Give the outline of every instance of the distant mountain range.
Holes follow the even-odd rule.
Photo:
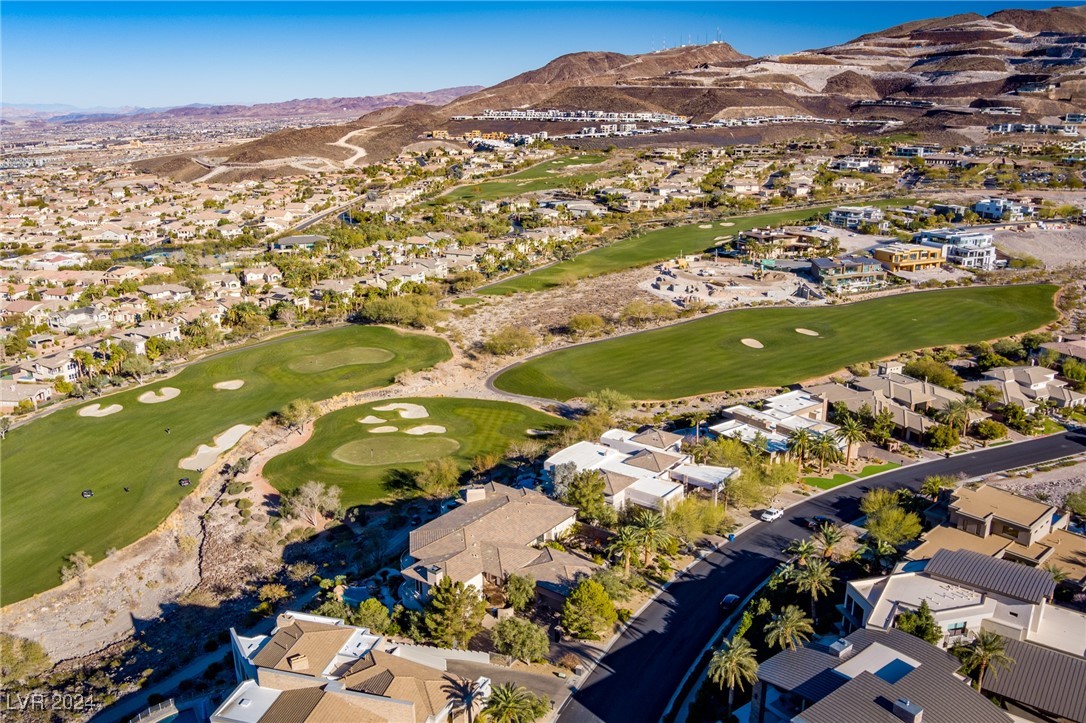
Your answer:
[[[296,99],[282,102],[241,105],[192,104],[183,106],[159,108],[130,107],[84,109],[62,104],[2,104],[0,116],[9,121],[30,120],[52,123],[88,123],[126,121],[145,122],[179,118],[198,119],[204,118],[213,119],[239,118],[272,119],[311,117],[352,118],[384,108],[417,104],[445,104],[463,95],[478,91],[482,86],[464,86],[425,92],[403,92],[361,97],[321,98]]]
[[[1086,108],[1086,7],[1003,11],[986,16],[973,13],[906,23],[832,47],[759,58],[746,57],[724,42],[637,55],[602,52],[583,52],[562,56],[543,66],[488,88],[462,94],[442,104],[433,102],[381,108],[343,125],[284,130],[201,158],[202,166],[181,155],[145,162],[144,169],[191,180],[205,174],[208,162],[237,167],[236,177],[297,172],[285,166],[275,170],[276,159],[306,156],[340,161],[350,153],[333,143],[348,133],[373,161],[385,158],[422,139],[429,130],[448,130],[452,136],[473,128],[511,132],[556,131],[556,124],[522,121],[455,121],[454,117],[477,114],[486,109],[549,108],[565,110],[650,111],[673,113],[701,121],[760,115],[802,114],[835,119],[898,120],[902,131],[952,143],[969,142],[969,134],[994,121],[975,112],[984,107],[1007,106],[1018,108],[1022,122],[1039,121]],[[793,125],[737,130],[733,143],[792,138],[800,131]],[[822,124],[803,129],[804,134],[828,136],[859,132]]]

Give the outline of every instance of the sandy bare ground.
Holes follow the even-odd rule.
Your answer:
[[[795,331],[800,334],[804,335],[817,337],[820,334],[816,331],[804,328],[796,328]]]
[[[210,468],[221,454],[234,447],[246,433],[252,429],[252,425],[236,424],[215,437],[213,445],[200,445],[194,454],[180,461],[179,467],[188,470],[202,470],[206,468]]]
[[[377,434],[381,434],[397,432],[398,428],[394,426],[378,426],[380,427],[375,427],[368,430],[370,433]]]
[[[113,404],[103,407],[98,402],[81,408],[77,412],[78,415],[84,417],[105,417],[119,412],[123,410],[123,406],[119,404]]]
[[[226,390],[231,391],[241,389],[244,385],[246,381],[239,379],[231,380],[220,382],[213,384],[213,388],[219,390]]]
[[[424,406],[411,403],[395,403],[373,408],[376,411],[398,411],[400,418],[409,419],[425,418],[429,416],[428,412]]]
[[[1086,227],[1074,225],[1050,224],[1047,229],[1030,229],[1019,231],[997,231],[994,235],[994,241],[997,248],[1012,257],[1031,256],[1040,260],[1050,267],[1059,267],[1069,265],[1080,265],[1086,262]]]
[[[446,428],[439,425],[421,425],[404,430],[405,434],[412,435],[423,435],[435,433],[438,434],[446,432]]]
[[[385,422],[386,420],[380,417],[372,415],[367,416],[357,420],[359,423],[368,425],[371,424],[380,424]]]
[[[763,343],[756,339],[750,338],[744,338],[740,340],[742,344],[748,347],[756,349],[760,349],[764,348]]]
[[[145,392],[138,397],[138,402],[146,404],[152,404],[165,402],[177,397],[181,393],[179,389],[171,387],[163,387],[156,391],[151,391]]]
[[[1050,504],[1060,504],[1068,493],[1086,487],[1086,457],[1080,457],[1079,465],[1063,467],[1042,471],[1027,470],[1011,475],[995,475],[986,479],[987,483],[1030,497],[1047,500]]]

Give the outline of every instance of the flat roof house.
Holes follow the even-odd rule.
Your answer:
[[[848,229],[856,229],[867,223],[878,224],[883,222],[885,215],[882,209],[871,206],[841,206],[831,210],[827,216],[828,222],[832,225]]]
[[[936,248],[914,244],[896,243],[891,243],[871,249],[873,256],[879,261],[892,273],[922,271],[940,268],[946,261],[942,247]]]
[[[886,283],[886,271],[878,261],[869,257],[850,255],[844,255],[833,258],[815,258],[811,260],[811,271],[817,281],[823,286],[835,291],[847,291],[862,290],[877,287]]]

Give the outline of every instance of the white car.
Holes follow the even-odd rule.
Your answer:
[[[782,518],[784,513],[782,509],[774,508],[769,508],[762,513],[760,519],[766,522],[771,522]]]

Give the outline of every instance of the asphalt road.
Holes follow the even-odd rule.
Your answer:
[[[925,477],[937,474],[973,477],[1086,452],[1086,433],[1073,432],[909,466],[841,487],[788,509],[781,520],[756,526],[696,564],[675,580],[616,641],[585,682],[562,709],[557,719],[562,723],[659,721],[687,671],[694,665],[722,621],[718,603],[725,594],[734,593],[745,599],[785,557],[780,551],[792,540],[809,534],[802,521],[818,513],[848,523],[860,517],[859,500],[870,487],[917,488]]]

